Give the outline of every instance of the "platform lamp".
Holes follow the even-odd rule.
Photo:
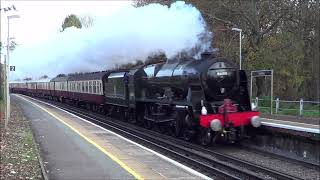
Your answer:
[[[240,51],[239,49],[240,55],[239,53],[240,59],[240,71],[242,68],[242,61],[241,54],[241,50],[242,42],[241,44],[242,34],[242,29],[236,28],[232,28],[233,31],[235,31],[239,32],[239,39],[240,43],[239,41],[240,45],[240,48],[239,46]]]
[[[10,51],[10,19],[19,18],[21,17],[18,15],[9,15],[8,17],[7,15],[8,21],[7,27],[8,25],[7,34],[7,56],[6,61],[7,59],[6,72],[6,107],[6,114],[5,125],[5,129],[7,129],[8,122],[10,118],[10,102],[9,87],[9,83],[10,61],[10,55],[9,57]]]

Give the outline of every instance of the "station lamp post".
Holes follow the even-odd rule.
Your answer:
[[[10,38],[10,19],[19,18],[21,17],[18,15],[10,15],[6,17],[8,18],[8,19],[7,23],[8,21],[7,27],[8,25],[7,34],[7,52],[6,61],[7,59],[6,68],[6,114],[5,125],[5,129],[7,129],[8,122],[10,118],[10,103],[9,86],[9,82],[10,64]]]
[[[233,31],[235,31],[239,32],[239,41],[240,45],[239,49],[240,55],[239,53],[240,61],[240,71],[242,68],[242,63],[241,50],[242,42],[241,44],[242,34],[242,29],[236,28],[232,28]]]

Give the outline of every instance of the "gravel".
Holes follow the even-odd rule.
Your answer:
[[[11,117],[8,126],[7,130],[4,129],[4,120],[0,120],[1,139],[0,140],[0,179],[42,179],[41,170],[38,159],[38,151],[35,145],[32,132],[30,128],[29,121],[25,118],[21,112],[19,105],[15,104],[11,104]]]
[[[222,146],[217,146],[213,149],[217,150],[222,153],[227,154],[236,158],[248,161],[253,163],[267,168],[276,170],[302,179],[320,179],[320,173],[319,168],[315,169],[301,165],[301,164],[294,163],[266,155],[262,153],[257,153],[243,149],[240,149],[236,147],[231,146],[226,147]]]

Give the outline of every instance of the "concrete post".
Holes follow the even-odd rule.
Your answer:
[[[278,114],[279,106],[279,98],[277,98],[276,101],[276,114]]]
[[[303,99],[301,97],[300,102],[299,115],[302,116],[303,114]]]

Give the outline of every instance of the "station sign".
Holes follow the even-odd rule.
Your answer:
[[[15,66],[10,66],[10,71],[15,71]]]
[[[252,71],[252,75],[253,77],[266,76],[272,76],[272,70],[260,70],[258,71]]]

